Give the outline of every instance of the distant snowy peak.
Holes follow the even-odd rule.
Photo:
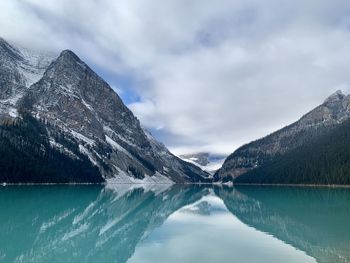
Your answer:
[[[28,87],[38,81],[43,75],[45,71],[52,61],[57,57],[52,53],[33,50],[19,46],[19,45],[7,43],[4,39],[0,39],[0,49],[1,59],[3,59],[7,62],[11,63],[15,65],[18,72],[23,78],[25,87]]]
[[[209,164],[210,163],[209,158],[209,153],[203,152],[198,153],[188,154],[180,155],[180,157],[186,160],[189,160],[193,162],[202,166],[205,166]]]
[[[13,118],[19,116],[16,107],[17,102],[23,97],[29,87],[41,79],[44,73],[50,64],[55,58],[55,56],[51,54],[34,51],[15,45],[7,43],[4,39],[0,38],[0,80],[1,84],[0,91],[0,116],[7,116]]]
[[[226,157],[225,155],[209,154],[211,153],[205,152],[201,152],[199,153],[187,154],[179,155],[179,157],[185,161],[193,164],[197,166],[203,170],[208,172],[212,174],[213,173],[219,169],[222,165]]]
[[[26,81],[26,86],[28,87],[40,80],[43,75],[45,71],[52,62],[56,57],[53,54],[49,53],[44,53],[31,50],[17,46],[16,48],[20,53],[23,59],[23,63],[20,66],[21,73],[22,73]]]

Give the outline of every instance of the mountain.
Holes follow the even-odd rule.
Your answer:
[[[328,136],[329,132],[349,119],[350,111],[350,96],[344,95],[341,91],[337,91],[328,98],[319,106],[305,115],[300,119],[294,123],[279,130],[263,138],[244,145],[231,154],[225,161],[222,167],[214,176],[216,181],[230,181],[252,170],[257,171],[259,167],[267,167],[269,164],[278,162],[277,160],[292,151],[304,147],[309,148],[309,152],[312,152],[313,147],[319,145],[324,138]],[[306,180],[311,183],[324,182],[324,180],[314,181]],[[336,152],[336,147],[334,144],[333,150],[335,150],[334,154],[341,154],[341,152]],[[295,179],[293,182],[302,182],[302,180]],[[331,137],[327,137],[330,143]],[[282,173],[282,169],[278,172]],[[304,163],[306,164],[307,157]]]
[[[258,167],[236,178],[235,183],[275,184],[307,184],[330,185],[350,185],[350,120],[346,120],[345,122],[327,130],[324,134],[312,139],[301,146],[294,149],[265,163]]]
[[[193,162],[199,165],[204,166],[208,165],[210,163],[209,158],[209,153],[203,152],[199,152],[201,153],[185,154],[179,156],[180,158],[188,160]]]
[[[222,165],[225,159],[225,156],[216,154],[212,154],[207,152],[198,152],[200,153],[196,153],[179,155],[179,157],[185,161],[193,164],[199,167],[203,170],[209,172],[210,174],[214,174]]]
[[[0,117],[3,118],[8,116],[13,117],[17,117],[17,111],[16,104],[21,97],[23,97],[28,87],[39,80],[53,59],[52,55],[37,53],[39,52],[32,52],[26,49],[16,47],[7,43],[4,39],[0,38],[0,113]]]
[[[127,183],[140,182],[173,183],[198,182],[208,182],[208,174],[196,166],[186,162],[170,153],[164,145],[156,141],[150,133],[141,128],[140,122],[126,106],[112,88],[75,54],[69,50],[64,51],[56,58],[31,52],[11,45],[1,38],[0,46],[0,144],[7,145],[2,150],[7,159],[2,162],[5,168],[0,171],[0,181],[9,183],[30,182],[85,182],[108,181]],[[65,168],[78,174],[84,174],[87,170],[92,171],[96,168],[97,172],[76,180],[74,176],[63,175]],[[59,165],[61,172],[57,171]],[[56,173],[52,173],[56,168]]]

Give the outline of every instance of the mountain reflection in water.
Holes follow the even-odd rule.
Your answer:
[[[0,192],[0,262],[144,262],[278,262],[350,262],[350,193],[349,189],[272,187],[240,187],[236,188],[168,185],[149,186],[143,187],[135,185],[116,185],[107,187],[99,186],[20,186],[1,187]]]

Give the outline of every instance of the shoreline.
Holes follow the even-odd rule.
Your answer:
[[[333,184],[335,185],[319,184],[255,184],[241,183],[237,183],[232,185],[235,186],[266,186],[285,187],[316,187],[323,188],[321,187],[334,188],[350,188],[350,185],[339,185]]]
[[[0,186],[4,187],[9,186],[67,186],[80,186],[99,185],[103,186],[112,185],[177,185],[188,186],[192,185],[213,186],[218,186],[234,188],[236,186],[261,186],[265,187],[269,186],[278,187],[303,187],[326,188],[350,188],[350,185],[337,185],[315,184],[261,184],[235,183],[231,184],[225,183],[155,183],[151,182],[129,183],[128,182],[124,183],[110,183],[104,182],[102,183],[0,183]]]

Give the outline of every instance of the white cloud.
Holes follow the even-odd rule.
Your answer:
[[[339,87],[348,87],[350,80],[350,2],[341,0],[329,1],[246,0],[200,1],[171,0],[69,1],[10,0],[0,2],[2,13],[0,20],[1,36],[25,45],[54,50],[69,48],[74,50],[88,62],[118,74],[132,74],[140,85],[135,91],[140,96],[140,100],[130,105],[143,124],[152,129],[162,129],[164,142],[177,153],[201,150],[228,153],[243,143],[248,142],[291,122],[321,102],[328,95]]]

